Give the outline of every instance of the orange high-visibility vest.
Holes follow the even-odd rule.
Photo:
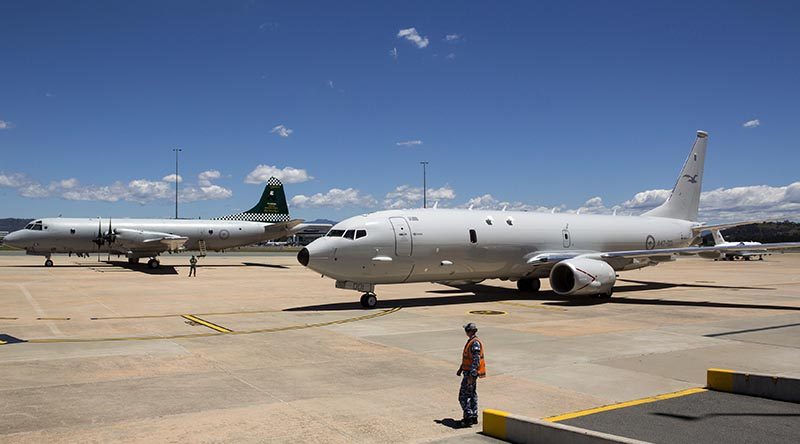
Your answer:
[[[461,368],[463,372],[471,372],[473,362],[472,353],[470,349],[473,343],[477,341],[481,345],[480,354],[480,359],[477,372],[479,377],[482,378],[486,376],[484,353],[484,348],[482,342],[474,335],[467,343],[464,348],[462,358],[462,363]]]

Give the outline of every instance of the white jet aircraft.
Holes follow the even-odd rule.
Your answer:
[[[740,247],[735,252],[705,253],[700,256],[716,260],[728,260],[732,261],[741,258],[748,261],[757,256],[759,260],[763,260],[763,256],[770,253],[766,250],[761,248],[763,244],[759,242],[750,241],[734,242],[727,242],[721,234],[721,230],[715,229],[711,231],[715,243],[714,247]]]
[[[559,214],[453,209],[416,209],[383,211],[350,218],[335,225],[325,237],[316,240],[298,253],[298,261],[303,265],[337,281],[335,287],[363,292],[360,303],[366,308],[376,307],[375,285],[414,282],[438,282],[452,284],[476,283],[486,279],[516,280],[519,290],[533,292],[539,290],[541,278],[549,277],[550,286],[559,295],[586,295],[611,296],[618,271],[632,270],[674,260],[677,255],[711,252],[738,252],[742,247],[699,247],[700,232],[717,227],[696,222],[698,211],[708,134],[698,130],[696,139],[670,196],[664,204],[639,216]],[[799,248],[800,243],[762,244],[764,250]]]
[[[148,267],[155,269],[161,264],[156,257],[165,252],[199,250],[203,256],[206,251],[218,251],[288,236],[305,228],[302,220],[290,220],[282,183],[275,177],[269,179],[259,202],[252,208],[244,212],[210,220],[192,219],[113,219],[89,218],[48,218],[32,221],[23,229],[8,234],[4,239],[5,244],[26,250],[27,254],[45,256],[45,267],[53,266],[52,255],[58,253],[75,254],[79,256],[86,256],[96,253],[125,255],[130,263],[138,263],[140,258],[149,257]]]

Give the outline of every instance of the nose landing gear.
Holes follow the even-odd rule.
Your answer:
[[[540,288],[540,280],[535,278],[524,278],[517,281],[517,286],[520,291],[524,292],[533,293],[537,292]]]
[[[53,267],[54,263],[53,262],[50,258],[47,258],[44,263],[44,266],[47,267]]]
[[[360,299],[360,303],[363,308],[375,308],[377,304],[377,297],[375,293],[368,292],[363,294]]]

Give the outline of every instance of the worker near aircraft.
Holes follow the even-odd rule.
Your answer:
[[[470,322],[463,326],[468,339],[464,347],[462,354],[462,362],[457,372],[457,376],[462,376],[462,380],[459,393],[459,402],[463,411],[463,418],[459,424],[463,427],[469,427],[473,424],[478,424],[478,410],[477,379],[485,377],[486,373],[483,344],[477,336],[477,326]]]

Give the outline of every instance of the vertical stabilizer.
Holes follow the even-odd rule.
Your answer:
[[[705,131],[698,130],[696,139],[675,185],[669,197],[665,203],[658,207],[642,215],[695,221],[697,220],[706,152],[708,135]]]
[[[267,181],[266,186],[258,203],[252,208],[244,212],[230,215],[218,218],[224,220],[250,221],[259,222],[268,222],[273,223],[290,221],[287,203],[283,186],[279,179],[272,177]]]

